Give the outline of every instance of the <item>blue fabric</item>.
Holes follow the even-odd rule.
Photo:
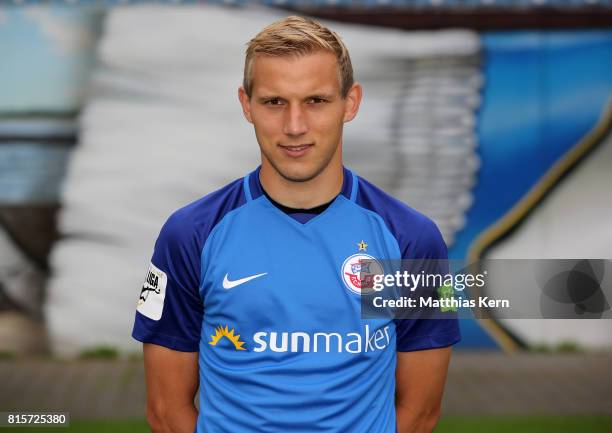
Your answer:
[[[137,313],[134,338],[180,350],[200,351],[200,410],[197,432],[302,432],[347,431],[359,433],[394,433],[396,428],[394,399],[396,350],[419,350],[452,344],[459,339],[456,323],[436,325],[439,320],[396,321],[387,319],[361,319],[361,296],[344,278],[345,265],[362,253],[358,246],[363,240],[367,245],[367,254],[377,258],[445,257],[446,249],[439,233],[431,221],[345,169],[342,191],[323,212],[303,223],[284,213],[263,194],[258,178],[259,168],[246,177],[176,212],[165,225],[156,244],[152,262],[169,277],[161,319],[154,321]]]
[[[242,186],[242,178],[174,212],[163,226],[156,242],[151,262],[168,275],[164,307],[161,319],[156,321],[136,312],[132,336],[139,341],[161,345],[175,350],[191,352],[198,351],[203,313],[203,303],[198,292],[200,284],[200,256],[204,243],[214,226],[230,211],[246,203]]]
[[[380,215],[386,225],[397,241],[401,254],[401,258],[405,260],[426,259],[447,260],[447,247],[438,228],[429,218],[390,196],[364,179],[360,179],[357,200],[358,204]],[[444,347],[457,343],[460,339],[459,323],[455,318],[449,319],[413,320],[409,319],[395,320],[397,332],[397,351],[411,351]],[[424,271],[446,273],[447,267],[443,269],[424,269]],[[445,265],[441,262],[433,265],[439,267]]]

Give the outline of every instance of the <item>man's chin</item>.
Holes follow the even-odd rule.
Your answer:
[[[285,179],[292,182],[307,182],[315,178],[322,172],[324,167],[320,168],[316,167],[308,166],[305,164],[294,164],[289,165],[301,165],[299,166],[282,166],[276,167],[276,171]]]
[[[315,178],[320,172],[315,171],[313,172],[291,171],[279,171],[279,174],[285,179],[292,182],[307,182]]]

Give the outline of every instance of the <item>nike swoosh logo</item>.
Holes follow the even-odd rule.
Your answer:
[[[250,276],[240,279],[232,281],[231,282],[228,278],[228,274],[225,275],[224,279],[222,284],[224,289],[230,289],[242,284],[259,277],[266,275],[268,273],[261,273],[254,275]]]

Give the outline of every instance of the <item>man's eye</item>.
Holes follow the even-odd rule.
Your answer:
[[[282,103],[282,101],[278,98],[274,98],[266,101],[265,102],[266,105],[281,105]]]
[[[316,98],[310,98],[308,102],[312,104],[317,104],[321,103],[326,102],[326,100],[322,98],[318,98],[314,97]]]

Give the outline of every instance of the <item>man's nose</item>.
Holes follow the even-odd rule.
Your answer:
[[[290,104],[286,113],[284,125],[284,131],[283,131],[286,135],[297,136],[305,134],[308,130],[308,126],[306,116],[302,107],[298,104]]]

